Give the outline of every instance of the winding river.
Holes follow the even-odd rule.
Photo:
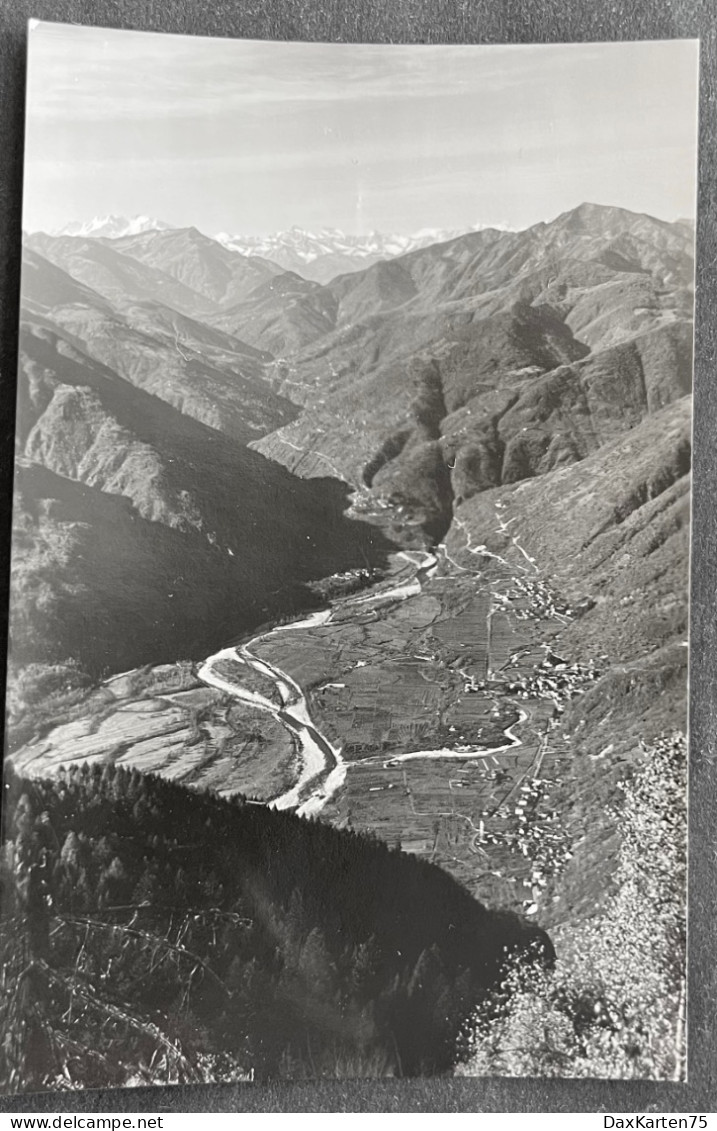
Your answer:
[[[268,802],[275,809],[294,809],[300,816],[316,816],[343,786],[349,766],[342,758],[340,748],[334,747],[315,725],[311,717],[306,693],[290,674],[258,656],[255,651],[262,641],[279,633],[329,625],[334,615],[330,608],[312,614],[307,618],[277,627],[252,639],[248,643],[226,647],[207,658],[196,672],[204,683],[273,716],[292,734],[298,746],[300,761],[299,777],[291,788]],[[437,568],[437,556],[424,551],[402,551],[398,556],[415,569],[413,576],[390,588],[350,599],[351,607],[376,609],[417,595],[422,591],[423,579],[433,576]],[[381,761],[385,767],[410,760],[429,759],[466,760],[498,754],[519,747],[523,743],[511,730],[526,721],[527,713],[521,710],[518,720],[503,730],[506,742],[496,747],[462,747],[406,752]],[[251,670],[274,683],[278,700],[274,700],[229,679],[215,669],[227,660]]]

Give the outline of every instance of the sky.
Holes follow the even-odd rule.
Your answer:
[[[207,233],[266,234],[292,227],[334,227],[357,234],[495,225],[521,229],[588,201],[620,206],[670,220],[695,215],[698,41],[530,46],[377,46],[224,40],[98,29],[32,21],[29,39],[23,227],[52,231],[68,222],[105,214],[148,215],[177,226],[194,226]]]

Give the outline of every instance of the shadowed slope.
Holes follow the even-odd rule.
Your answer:
[[[18,441],[26,467],[18,476],[17,534],[15,546],[14,659],[25,662],[73,655],[92,671],[185,655],[261,621],[270,595],[273,610],[291,609],[307,601],[300,582],[380,558],[387,544],[371,527],[344,518],[347,496],[343,485],[328,480],[309,483],[135,387],[86,356],[72,341],[40,324],[30,324],[22,333]],[[101,631],[91,633],[80,628],[94,617]],[[63,627],[43,631],[43,618]]]

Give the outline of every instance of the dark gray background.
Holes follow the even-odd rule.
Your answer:
[[[71,1111],[402,1112],[561,1111],[658,1112],[714,1112],[717,1095],[715,909],[717,905],[717,840],[713,831],[717,785],[717,746],[715,742],[717,633],[715,619],[717,462],[714,439],[717,434],[717,394],[713,374],[717,336],[717,0],[244,0],[0,0],[0,373],[3,381],[0,402],[0,497],[3,545],[8,547],[21,215],[23,102],[27,18],[221,37],[415,43],[513,43],[697,37],[701,38],[701,87],[696,334],[691,653],[690,901],[689,940],[689,1083],[685,1085],[587,1081],[502,1079],[339,1082],[263,1087],[248,1085],[69,1093],[0,1099],[0,1111]],[[7,552],[3,558],[1,610],[7,609]]]

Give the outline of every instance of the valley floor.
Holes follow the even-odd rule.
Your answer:
[[[11,764],[24,776],[45,777],[82,762],[138,769],[199,790],[247,799],[365,834],[441,867],[489,909],[516,912],[526,921],[549,931],[559,953],[554,982],[514,986],[510,1010],[488,1031],[482,1014],[466,1032],[469,1073],[571,1075],[680,1077],[683,1070],[683,878],[684,744],[669,742],[650,753],[640,737],[656,724],[643,702],[650,694],[650,669],[572,651],[586,606],[557,593],[521,540],[520,532],[494,500],[494,521],[502,552],[476,544],[467,528],[431,552],[415,548],[395,553],[380,580],[299,619],[266,627],[251,639],[226,642],[205,660],[147,667],[112,677],[44,723],[43,732],[15,750]],[[597,1004],[621,1018],[604,1033],[599,1025],[583,1049],[571,1035],[581,1008]],[[556,1031],[544,1050],[533,1048],[528,1060],[508,1055],[526,1024]],[[642,763],[650,779],[622,820],[625,796]],[[656,1039],[664,1053],[655,1059],[650,1052]],[[652,915],[658,901],[670,914]],[[675,765],[676,780],[662,797]]]
[[[375,835],[442,866],[485,904],[519,911],[549,926],[576,910],[566,906],[555,881],[573,855],[576,838],[559,803],[575,770],[562,721],[567,703],[597,680],[599,671],[560,654],[560,633],[575,615],[548,585],[516,536],[511,561],[467,542],[463,554],[438,545],[434,554],[416,550],[395,554],[386,577],[367,591],[334,600],[326,611],[268,630],[251,640],[224,647],[200,664],[163,665],[112,677],[75,709],[73,718],[51,725],[13,755],[17,772],[42,776],[74,762],[111,762],[226,795],[240,792],[264,802]],[[593,911],[603,883],[595,879],[581,888],[582,911]],[[505,518],[496,506],[496,529],[505,528]]]

